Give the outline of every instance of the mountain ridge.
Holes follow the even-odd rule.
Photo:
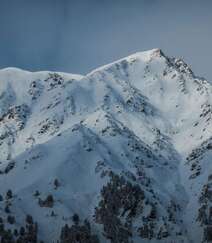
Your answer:
[[[84,76],[72,74],[52,72],[30,72],[12,68],[0,70],[0,183],[4,186],[0,190],[0,209],[5,229],[18,229],[25,224],[25,217],[30,214],[37,226],[33,226],[30,232],[11,236],[14,243],[18,239],[24,242],[31,235],[31,243],[36,240],[68,242],[77,242],[76,235],[86,236],[87,241],[82,237],[81,242],[110,242],[114,243],[125,242],[210,242],[211,238],[212,201],[211,197],[212,189],[211,145],[212,87],[210,83],[195,76],[187,64],[179,59],[167,57],[160,49],[137,53],[96,69]],[[71,220],[74,214],[80,215],[78,220]],[[15,220],[12,224],[11,217]]]

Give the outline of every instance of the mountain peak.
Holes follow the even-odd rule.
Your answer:
[[[165,56],[161,49],[157,48],[156,48],[154,49],[153,49],[145,51],[136,52],[130,55],[117,60],[113,62],[99,67],[91,71],[88,75],[107,69],[117,64],[125,62],[132,63],[136,62],[136,60],[144,62],[147,62],[155,58],[165,57]]]
[[[143,52],[139,52],[99,68],[84,76],[55,72],[29,72],[11,68],[0,70],[0,186],[0,227],[4,233],[0,232],[0,239],[11,232],[12,242],[16,242],[17,234],[12,235],[12,228],[22,232],[21,239],[35,239],[46,242],[69,242],[87,239],[91,243],[104,242],[161,242],[207,243],[211,236],[211,193],[212,169],[211,165],[212,147],[211,143],[212,119],[212,90],[211,85],[193,76],[189,68],[181,59],[167,58],[159,48]]]
[[[165,56],[163,52],[160,48],[156,48],[148,51],[152,53],[151,55],[154,56],[158,57]]]

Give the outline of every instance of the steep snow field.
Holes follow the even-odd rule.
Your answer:
[[[212,108],[212,87],[209,82],[194,75],[189,66],[180,59],[167,57],[161,50],[156,49],[138,53],[99,68],[84,76],[64,73],[46,72],[29,72],[14,68],[0,69],[0,239],[4,242],[34,242],[38,241],[51,242],[110,242],[114,243],[143,242],[180,242],[189,243],[212,242]],[[29,214],[34,219],[29,221]]]

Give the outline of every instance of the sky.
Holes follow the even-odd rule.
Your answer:
[[[85,74],[95,68],[136,52],[156,48],[161,48],[166,55],[183,58],[191,67],[197,76],[203,76],[212,82],[212,64],[211,60],[212,54],[212,0],[160,0],[0,0],[0,68],[9,67],[17,67],[33,71],[42,70],[62,71],[67,72]]]

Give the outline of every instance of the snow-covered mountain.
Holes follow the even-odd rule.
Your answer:
[[[0,238],[2,242],[80,242],[84,243],[109,242],[115,243],[164,242],[168,243],[175,242],[195,243],[212,242],[212,85],[204,79],[197,77],[183,60],[166,57],[160,49],[154,49],[149,51],[137,53],[95,70],[85,76],[51,72],[31,72],[10,68],[0,70]]]

